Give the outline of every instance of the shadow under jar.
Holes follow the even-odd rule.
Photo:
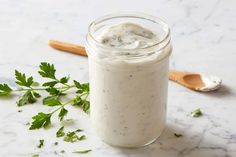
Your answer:
[[[111,145],[123,147],[138,147],[147,145],[153,142],[159,137],[165,126],[166,116],[167,95],[168,81],[168,71],[169,59],[172,49],[170,41],[170,31],[168,25],[160,19],[156,17],[144,14],[136,13],[119,13],[105,16],[98,19],[91,23],[88,30],[86,48],[89,59],[90,102],[91,103],[90,112],[92,124],[95,131],[102,140]],[[158,38],[158,40],[144,47],[126,48],[118,46],[109,46],[100,41],[101,34],[108,29],[118,25],[122,25],[122,23],[134,24],[153,32]]]

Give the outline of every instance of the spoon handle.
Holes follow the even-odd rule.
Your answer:
[[[69,43],[59,41],[55,40],[50,40],[49,43],[50,46],[58,50],[59,50],[71,53],[80,55],[84,56],[88,56],[87,55],[85,48],[82,46],[77,45]]]

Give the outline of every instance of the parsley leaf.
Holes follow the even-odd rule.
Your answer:
[[[47,98],[43,100],[43,104],[49,106],[59,106],[63,104],[59,101],[59,100],[54,97],[47,97]]]
[[[88,153],[92,151],[91,149],[87,150],[77,151],[72,152],[75,153],[84,154]]]
[[[31,156],[33,157],[39,157],[39,154],[35,154],[33,155]]]
[[[80,141],[86,139],[86,136],[84,135],[80,136],[80,137],[76,135],[76,131],[77,133],[79,129],[79,133],[81,131],[79,128],[78,130],[70,132],[67,133],[63,140],[66,142],[70,142],[73,143],[77,141]]]
[[[42,62],[39,67],[40,69],[39,74],[43,77],[47,78],[56,79],[55,74],[56,71],[53,64],[48,63],[44,62]]]
[[[78,139],[78,137],[75,132],[68,132],[64,138],[63,140],[67,142],[71,142],[72,143],[77,141]]]
[[[64,107],[60,110],[58,117],[59,115],[59,120],[62,121],[67,114],[68,113],[68,109],[67,111]]]
[[[75,100],[74,101],[73,105],[76,106],[81,107],[82,108],[84,112],[88,112],[88,111],[90,108],[90,102],[81,98],[80,96],[77,96]]]
[[[39,145],[36,147],[41,148],[44,144],[44,140],[42,139],[39,140]]]
[[[27,104],[31,104],[37,101],[36,97],[37,98],[41,97],[40,94],[32,90],[27,90],[20,98],[17,102],[18,107],[19,106],[23,106]]]
[[[191,116],[196,118],[197,117],[198,117],[202,116],[202,112],[201,112],[200,108],[195,109],[192,113],[191,111]]]
[[[58,96],[50,96],[43,98],[43,105],[47,105],[48,104],[48,100],[49,101],[52,99],[58,99]]]
[[[34,83],[33,78],[32,76],[28,78],[25,77],[27,76],[23,73],[18,72],[20,71],[15,70],[15,76],[17,80],[16,83],[21,86],[29,87]]]
[[[53,101],[55,101],[55,99],[59,101],[59,97],[63,95],[65,95],[65,93],[63,93],[57,89],[53,87],[49,87],[51,88],[47,88],[46,90],[51,96],[46,97],[43,99],[43,103],[44,105],[48,105],[48,104]],[[56,106],[54,105],[49,105],[50,106]]]
[[[52,115],[51,113],[47,114],[41,112],[39,113],[35,116],[32,117],[33,121],[29,129],[31,130],[36,129],[38,129],[42,127],[46,128],[46,127],[50,125],[51,121],[51,115]]]
[[[59,82],[57,81],[49,81],[51,82],[47,82],[43,83],[43,86],[55,87],[54,86]]]
[[[79,137],[78,138],[79,141],[86,139],[86,137],[87,136],[83,135]]]
[[[63,77],[60,79],[60,83],[64,84],[68,82],[70,78],[69,76],[67,77]]]
[[[0,96],[4,96],[10,94],[12,90],[7,84],[0,84]]]
[[[79,132],[84,131],[82,129],[79,129],[75,130],[75,132]]]
[[[65,134],[64,130],[64,126],[63,126],[60,128],[59,129],[56,133],[56,137],[63,137]]]
[[[89,92],[89,83],[80,84],[78,81],[74,80],[74,84],[78,90],[77,91],[76,93],[80,94],[84,92]]]
[[[46,91],[51,95],[60,95],[61,93],[59,90],[53,87],[49,87],[51,88],[47,88]]]

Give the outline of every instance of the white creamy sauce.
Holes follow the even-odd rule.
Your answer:
[[[201,91],[205,92],[214,90],[218,89],[221,85],[222,81],[219,77],[213,76],[209,76],[201,75],[201,79],[205,85],[205,86],[200,89],[200,91]]]
[[[136,60],[120,60],[109,58],[102,58],[90,56],[89,60],[90,82],[90,87],[91,117],[93,125],[98,135],[106,142],[115,145],[126,147],[132,147],[145,145],[155,140],[161,133],[164,128],[166,119],[167,84],[168,78],[168,57],[160,61],[159,55],[163,55],[167,56],[171,51],[171,46],[167,45],[159,54],[146,57]],[[121,23],[121,24],[109,27],[97,36],[100,42],[110,47],[129,49],[143,48],[155,44],[158,40],[158,36],[153,32],[139,25],[131,23]],[[88,49],[89,52],[94,50]]]
[[[154,33],[147,29],[146,29],[139,25],[131,23],[121,23],[123,24],[116,25],[109,28],[103,31],[103,32],[98,39],[99,39],[100,42],[110,47],[121,48],[129,49],[144,48],[152,45],[158,42],[158,38],[157,37]]]

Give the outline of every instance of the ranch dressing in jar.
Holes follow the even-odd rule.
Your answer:
[[[87,44],[86,49],[88,54],[89,60],[90,99],[91,107],[90,106],[92,124],[95,131],[102,140],[112,145],[124,147],[137,147],[146,145],[154,141],[159,137],[165,126],[166,114],[168,71],[168,62],[171,51],[169,28],[162,20],[152,16],[136,14],[119,14],[115,15],[108,15],[97,20],[90,25],[87,37]]]

